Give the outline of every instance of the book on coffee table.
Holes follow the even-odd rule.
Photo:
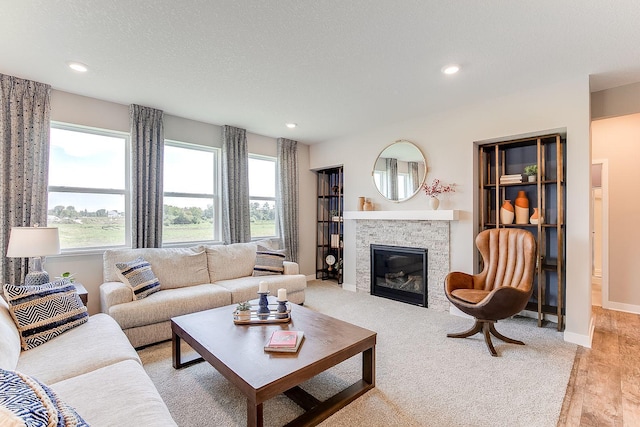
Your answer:
[[[264,347],[264,351],[275,352],[297,352],[304,337],[304,333],[301,331],[292,331],[278,330],[273,332],[269,340]]]

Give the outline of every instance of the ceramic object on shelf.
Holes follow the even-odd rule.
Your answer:
[[[528,182],[536,182],[537,178],[537,176],[535,175],[528,175]]]
[[[538,208],[533,208],[534,211],[530,218],[530,223],[533,224],[542,224],[543,222],[543,218],[540,214]]]
[[[502,205],[500,209],[500,222],[503,224],[512,224],[514,220],[515,213],[514,212],[514,208],[510,201],[511,200],[505,200]]]
[[[429,198],[429,203],[432,210],[437,210],[439,206],[439,200],[437,197],[433,197],[433,196]]]
[[[369,199],[367,198],[364,203],[363,208],[364,211],[372,211],[374,210],[374,206],[373,202]]]
[[[525,191],[519,191],[517,196],[515,200],[515,220],[516,224],[529,224],[529,201],[526,195]]]
[[[359,211],[363,211],[364,210],[365,198],[366,197],[358,197],[358,209]]]

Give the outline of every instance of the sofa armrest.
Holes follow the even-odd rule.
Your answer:
[[[104,313],[109,314],[109,309],[113,306],[133,301],[133,291],[131,287],[121,282],[107,282],[100,285],[100,291],[101,311]]]
[[[294,275],[299,274],[299,265],[295,262],[288,261],[284,261],[283,264],[284,270],[284,274],[287,275]]]

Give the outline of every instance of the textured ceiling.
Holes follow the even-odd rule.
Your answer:
[[[591,74],[592,91],[640,81],[640,2],[636,0],[542,0],[525,2],[505,0],[268,0],[179,0],[0,0],[0,72],[51,84],[53,88],[124,104],[135,103],[163,109],[166,113],[210,123],[235,125],[261,135],[288,137],[310,144],[469,103]],[[89,64],[90,72],[80,75],[69,70],[65,62],[73,60]],[[458,76],[441,75],[442,66],[453,61],[463,66]],[[285,128],[285,122],[299,123],[295,130]]]

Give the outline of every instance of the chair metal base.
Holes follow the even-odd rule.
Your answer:
[[[491,341],[490,334],[492,334],[497,338],[505,342],[520,345],[524,345],[524,342],[509,338],[499,333],[495,328],[495,321],[491,320],[482,320],[476,319],[474,326],[470,329],[464,332],[447,334],[447,337],[452,338],[465,338],[476,334],[477,333],[482,332],[484,336],[486,344],[492,356],[497,357],[498,355]]]

